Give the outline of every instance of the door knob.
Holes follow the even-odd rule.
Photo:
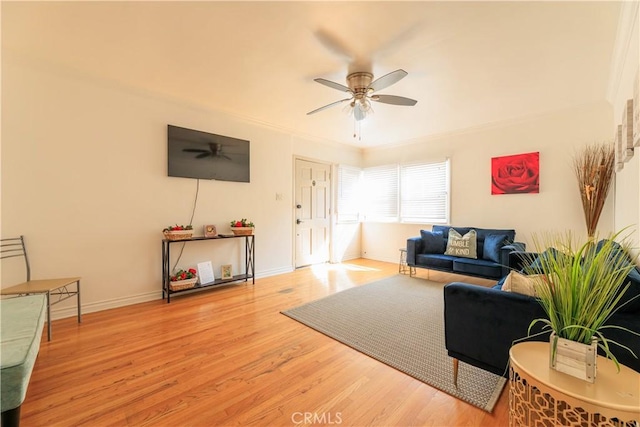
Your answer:
[[[301,224],[303,221],[299,219],[297,219],[296,222],[296,224]]]
[[[296,206],[297,209],[301,209],[302,207],[302,205],[298,204]]]

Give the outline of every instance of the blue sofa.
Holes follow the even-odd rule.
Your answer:
[[[495,287],[490,288],[459,282],[448,283],[444,289],[445,346],[450,357],[497,374],[506,376],[509,356],[509,349],[516,340],[549,341],[549,333],[527,339],[529,326],[533,319],[548,317],[535,297],[501,290],[501,280]],[[640,269],[636,267],[628,274],[629,287],[621,299],[620,308],[612,315],[607,324],[620,326],[640,334]],[[640,337],[619,329],[609,328],[603,330],[604,336],[630,348],[636,355],[640,356]],[[611,350],[620,363],[640,373],[640,360],[621,347],[612,344]],[[521,270],[523,260],[531,260],[533,253],[512,252],[510,256],[510,266],[515,270]],[[541,331],[541,324],[537,324],[531,335]]]
[[[486,229],[474,227],[455,227],[434,225],[431,231],[421,230],[421,236],[407,239],[407,264],[411,267],[416,267],[490,279],[498,280],[508,274],[509,253],[516,251],[525,251],[525,243],[515,242],[515,230],[509,229]],[[477,231],[477,259],[445,254],[449,233],[451,227],[463,236],[473,229]]]

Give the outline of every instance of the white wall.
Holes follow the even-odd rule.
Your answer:
[[[613,85],[611,97],[613,105],[613,119],[610,133],[615,134],[617,127],[622,122],[623,109],[627,100],[633,98],[634,80],[638,78],[640,70],[640,8],[637,2],[626,2],[622,10],[620,20],[621,22],[616,42],[619,47],[619,54],[615,57],[612,66],[613,73],[612,77]],[[617,173],[615,179],[615,228],[620,229],[630,226],[633,231],[634,242],[636,247],[640,246],[640,147],[635,147],[635,152],[633,158],[625,164],[623,170]]]
[[[398,162],[439,161],[446,157],[451,158],[451,225],[493,228],[514,228],[517,240],[529,243],[534,232],[572,229],[585,236],[586,229],[572,164],[572,158],[578,148],[585,144],[610,139],[611,107],[604,102],[523,121],[503,124],[453,135],[419,141],[400,147],[372,150],[365,152],[364,165],[371,166]],[[490,187],[491,157],[534,152],[540,152],[540,194],[491,195]],[[398,248],[406,246],[407,237],[419,236],[419,229],[431,229],[429,224],[382,224],[364,223],[363,228],[362,250],[365,257],[397,262]],[[611,193],[599,224],[599,231],[608,232],[613,228]]]
[[[33,278],[83,276],[83,309],[87,312],[161,297],[161,230],[169,224],[189,224],[197,180],[167,177],[166,124],[171,124],[251,140],[251,183],[201,181],[193,224],[200,235],[204,224],[215,224],[220,232],[229,232],[228,221],[247,217],[256,224],[256,271],[260,277],[293,269],[293,157],[300,155],[332,163],[343,161],[359,165],[360,150],[300,138],[235,117],[170,100],[105,81],[97,81],[69,70],[26,60],[14,54],[3,52],[2,77],[2,237],[25,234],[32,261]],[[237,245],[237,241],[194,242],[186,246],[180,266],[192,266],[199,261],[212,260],[217,273],[221,264],[232,263],[236,272],[242,263]],[[7,286],[23,279],[5,264],[2,283]],[[73,315],[72,302],[62,306],[57,316]],[[276,201],[276,193],[282,193],[285,199]],[[173,244],[174,254],[179,245]]]

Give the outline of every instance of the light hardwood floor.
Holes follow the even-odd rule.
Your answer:
[[[43,339],[22,411],[22,426],[228,426],[237,425],[276,426],[314,425],[371,426],[500,426],[508,424],[508,393],[506,387],[492,415],[414,379],[286,317],[280,311],[352,287],[397,274],[397,265],[367,260],[356,260],[336,265],[329,264],[300,269],[290,273],[257,280],[255,286],[248,284],[233,285],[177,297],[169,304],[161,300],[83,315],[83,324],[77,324],[75,317],[53,321],[53,342]],[[444,282],[461,280],[489,286],[492,282],[430,272],[430,279]],[[418,276],[427,278],[427,270],[419,270]]]

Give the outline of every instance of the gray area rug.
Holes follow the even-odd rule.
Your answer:
[[[445,284],[399,275],[369,284],[349,289],[301,306],[284,311],[283,314],[304,324],[365,354],[436,388],[489,412],[493,409],[506,382],[504,378],[464,363],[459,364],[458,389],[453,385],[452,360],[447,354],[444,343],[443,290]]]

